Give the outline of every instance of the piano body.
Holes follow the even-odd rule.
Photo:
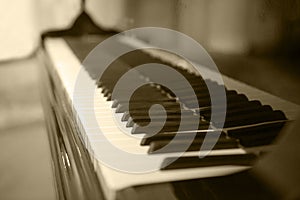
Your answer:
[[[97,44],[121,31],[136,27],[149,26],[157,26],[178,30],[191,36],[211,51],[226,52],[233,54],[247,54],[253,47],[258,53],[267,52],[274,48],[278,41],[277,35],[258,34],[250,37],[244,25],[250,17],[246,16],[236,19],[237,15],[248,9],[249,1],[239,1],[231,0],[232,7],[215,2],[202,1],[154,1],[100,1],[92,5],[92,1],[86,1],[86,11],[96,24],[108,31],[101,32],[83,13],[83,23],[77,31],[81,32],[93,25],[97,34],[88,32],[74,37],[72,30],[46,34],[44,38],[44,52],[39,56],[46,61],[47,67],[42,71],[43,79],[44,106],[57,186],[58,199],[200,199],[272,199],[278,196],[252,175],[251,169],[256,162],[276,148],[277,137],[283,127],[291,126],[299,113],[300,107],[296,104],[289,102],[222,74],[227,98],[227,111],[224,127],[214,149],[204,158],[199,158],[199,151],[206,134],[215,133],[207,126],[211,125],[218,126],[211,118],[210,98],[207,94],[207,88],[202,88],[204,81],[195,71],[192,65],[177,55],[158,49],[167,47],[178,48],[188,51],[190,47],[175,38],[154,38],[149,35],[142,38],[125,34],[119,42],[119,48],[132,49],[131,53],[120,57],[103,73],[103,77],[97,77],[97,70],[101,70],[101,64],[96,70],[84,66],[84,59]],[[137,96],[131,109],[119,99],[112,96],[112,92],[117,81],[124,73],[137,66],[146,63],[159,63],[167,65],[189,79],[198,98],[199,108],[189,107],[189,97],[177,98],[168,90],[155,84],[151,84],[151,77],[146,77],[150,82],[145,82],[144,92]],[[111,152],[101,152],[103,142],[99,136],[98,125],[110,142],[122,149],[144,154],[149,157],[157,155],[156,151],[168,144],[175,136],[181,113],[189,120],[195,115],[201,118],[198,129],[186,127],[181,134],[196,134],[189,148],[176,160],[169,165],[165,164],[180,152],[180,146],[186,143],[184,136],[178,142],[178,149],[174,148],[157,154],[162,155],[161,168],[157,171],[145,173],[130,173],[111,168],[100,160],[98,155],[104,155],[120,162],[127,162]],[[149,123],[148,104],[154,103],[161,104],[166,109],[167,115],[166,123],[157,135],[147,138],[133,138],[123,133],[123,128],[135,135],[146,135],[142,128]],[[74,104],[74,89],[79,71],[86,79],[86,83],[96,88],[94,97],[90,97],[85,91],[80,91],[80,106]],[[275,17],[264,21],[255,21],[251,26],[264,29],[259,31],[264,32],[278,22]],[[197,62],[197,52],[191,52],[191,59],[203,72],[214,75],[215,72]],[[218,33],[222,23],[235,20],[223,34]],[[216,14],[222,9],[227,9],[233,13],[224,16]],[[257,2],[249,8],[259,13],[261,4]],[[98,124],[88,123],[91,116],[95,116]],[[144,44],[150,45],[154,48],[138,50]],[[154,120],[161,121],[161,113],[157,112]],[[114,56],[114,52],[107,50],[107,56]],[[116,10],[106,10],[109,5]],[[177,106],[185,104],[184,110]],[[142,164],[137,160],[134,164],[138,165]],[[217,88],[221,85],[213,82]],[[142,98],[146,93],[147,97]]]

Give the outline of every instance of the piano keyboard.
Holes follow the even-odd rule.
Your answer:
[[[122,98],[116,98],[111,95],[115,84],[124,72],[139,64],[130,60],[130,56],[116,63],[111,69],[106,71],[100,80],[94,76],[94,69],[85,69],[82,76],[86,78],[86,85],[97,88],[94,97],[86,96],[83,90],[75,107],[73,102],[74,92],[74,86],[78,74],[82,67],[80,62],[66,42],[60,38],[45,38],[45,49],[52,66],[48,70],[54,80],[53,84],[58,88],[56,99],[70,116],[69,120],[77,121],[77,130],[83,144],[87,150],[100,183],[105,197],[109,199],[115,199],[118,191],[134,186],[183,180],[222,176],[245,170],[252,166],[261,153],[271,150],[274,140],[283,126],[293,120],[299,111],[298,106],[244,84],[225,76],[222,77],[226,86],[227,102],[227,110],[225,124],[218,141],[212,151],[204,159],[199,159],[199,150],[206,134],[214,134],[215,129],[209,129],[211,115],[209,94],[201,77],[188,69],[187,63],[178,61],[174,56],[157,50],[148,50],[144,53],[137,52],[142,60],[166,63],[178,71],[189,80],[198,98],[198,108],[188,95],[178,99],[167,89],[158,85],[147,83],[152,77],[147,77],[145,84],[132,100],[129,106]],[[104,142],[97,129],[99,125],[106,138],[114,145],[126,152],[146,155],[150,157],[160,156],[161,160],[157,164],[158,171],[138,174],[122,172],[109,167],[99,159],[103,154],[101,146]],[[179,139],[173,147],[163,151],[164,147],[174,138],[179,126],[181,114],[184,120],[192,120],[196,117],[200,119],[197,129],[185,126],[180,134]],[[159,128],[163,119],[161,110],[153,110],[151,117],[151,125],[144,128],[150,121],[148,114],[148,110],[153,103],[163,105],[166,110],[167,116],[166,123],[157,135],[146,138],[142,138]],[[140,165],[144,163],[130,163],[111,152],[105,152],[105,156],[111,159],[118,159],[126,165]],[[135,47],[139,47],[139,41],[133,41],[129,38],[124,40],[122,45],[131,45]],[[181,152],[186,145],[188,137],[194,134],[195,138],[186,152]],[[94,113],[98,124],[88,121]],[[178,153],[182,153],[180,158],[171,163]],[[219,127],[218,121],[211,121],[214,127]],[[208,73],[216,73],[206,68],[201,68]],[[139,137],[131,137],[123,132],[130,133]],[[220,87],[219,83],[210,81],[216,87]],[[131,79],[134,80],[140,79],[139,75]],[[182,94],[186,91],[182,87]],[[91,103],[92,98],[96,100]]]

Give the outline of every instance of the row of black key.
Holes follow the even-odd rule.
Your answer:
[[[161,120],[165,119],[163,114],[167,114],[166,123],[157,135],[142,140],[141,145],[150,145],[149,153],[157,153],[179,152],[181,148],[186,146],[187,138],[190,133],[186,132],[180,134],[179,140],[175,142],[173,148],[168,148],[168,152],[159,151],[170,142],[175,136],[180,124],[181,119],[187,120],[186,126],[179,130],[188,131],[195,131],[195,138],[191,144],[187,151],[198,151],[202,145],[205,134],[214,134],[214,131],[207,131],[211,117],[211,103],[209,93],[204,81],[200,76],[189,73],[187,70],[176,68],[181,74],[187,78],[196,94],[197,102],[195,102],[194,97],[189,95],[183,87],[178,89],[180,97],[175,97],[173,93],[164,87],[151,84],[145,85],[142,91],[138,92],[135,98],[130,99],[130,104],[126,98],[122,98],[122,94],[112,98],[112,92],[119,78],[134,66],[126,65],[119,65],[117,70],[108,71],[104,77],[99,82],[99,86],[102,87],[104,95],[114,102],[112,106],[116,108],[116,112],[123,113],[122,121],[127,121],[127,126],[132,128],[132,134],[145,133],[152,133],[152,130],[158,130],[156,126],[161,126]],[[244,147],[270,144],[277,135],[284,124],[285,116],[281,111],[273,111],[270,106],[264,106],[258,101],[249,101],[245,95],[239,94],[235,91],[231,90],[226,90],[227,99],[227,109],[225,113],[220,105],[220,112],[217,112],[212,123],[214,126],[219,127],[223,124],[219,122],[225,114],[226,119],[223,127],[230,128],[238,126],[253,125],[253,127],[246,127],[230,130],[225,134],[223,131],[214,149],[237,148],[241,143]],[[166,112],[159,110],[153,110],[151,120],[148,112],[152,104],[159,104],[163,106]],[[188,120],[196,117],[200,118],[197,129],[188,129],[194,124],[189,124]],[[209,80],[205,80],[213,87],[221,87],[223,86]],[[263,124],[256,125],[259,123],[278,121],[277,123]],[[152,127],[143,128],[151,122]],[[197,110],[198,113],[193,112],[189,109]],[[197,103],[198,107],[192,107]],[[218,111],[218,107],[214,109]],[[126,85],[123,89],[126,90]]]

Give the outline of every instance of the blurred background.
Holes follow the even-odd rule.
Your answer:
[[[44,61],[37,56],[42,51],[42,34],[55,31],[61,31],[75,36],[79,39],[89,34],[96,34],[108,32],[118,32],[138,27],[152,26],[168,28],[182,32],[196,40],[208,50],[222,73],[300,105],[299,90],[299,80],[300,68],[299,64],[300,42],[300,0],[146,0],[21,0],[0,1],[0,130],[0,199],[55,199],[50,154],[45,127],[39,92],[39,86],[42,81],[39,77],[39,68],[44,67]],[[166,40],[163,36],[155,41],[145,38],[139,38],[154,44],[160,43],[189,50],[184,43],[173,38]],[[196,53],[193,58],[198,59]]]

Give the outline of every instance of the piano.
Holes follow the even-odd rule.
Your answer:
[[[256,162],[271,152],[276,145],[277,137],[283,128],[292,125],[300,110],[299,106],[224,75],[222,77],[225,86],[226,102],[226,112],[220,107],[216,115],[218,119],[225,115],[224,125],[212,117],[211,101],[208,88],[204,85],[208,82],[216,88],[222,87],[221,83],[204,78],[195,71],[192,64],[177,55],[159,49],[158,43],[148,49],[139,49],[147,42],[140,38],[123,35],[117,44],[119,48],[132,49],[129,53],[118,57],[105,71],[100,64],[95,68],[84,66],[86,56],[101,42],[114,35],[113,32],[82,37],[62,36],[45,36],[43,50],[40,57],[46,61],[47,67],[42,69],[43,83],[43,98],[57,187],[57,192],[59,199],[192,199],[273,199],[278,197],[260,182],[249,172]],[[129,103],[117,95],[113,95],[114,88],[123,74],[144,63],[157,63],[166,65],[186,78],[197,96],[197,108],[190,96],[185,94],[185,87],[179,88],[182,96],[177,98],[171,90],[152,81],[152,77],[146,77],[135,70],[131,78],[132,82],[144,80],[144,85],[135,93]],[[127,169],[131,167],[135,169],[147,168],[140,160],[131,163],[113,151],[103,152],[107,141],[117,148],[130,153],[143,154],[145,159],[159,156],[160,161],[156,163],[157,169],[138,173],[114,168],[107,163],[103,162],[102,158],[119,163]],[[199,151],[205,140],[206,135],[220,134],[213,148],[204,158],[199,157]],[[92,97],[88,91],[75,89],[79,73],[87,87],[94,88]],[[193,63],[199,67],[201,71],[214,77],[216,72],[204,66]],[[149,115],[149,110],[152,104],[158,104],[164,107],[165,113],[154,109]],[[196,116],[199,120],[197,126],[189,126],[189,120],[193,121]],[[178,133],[180,120],[186,120],[187,126],[182,127]],[[178,135],[174,145],[169,148],[164,148]],[[114,53],[108,49],[105,53],[107,57],[114,57]],[[102,76],[98,77],[99,70],[103,70]],[[120,88],[126,91],[127,85]],[[166,120],[162,127],[160,122]],[[148,138],[152,132],[157,133]],[[91,119],[95,118],[97,123]],[[192,140],[188,141],[192,135]]]

